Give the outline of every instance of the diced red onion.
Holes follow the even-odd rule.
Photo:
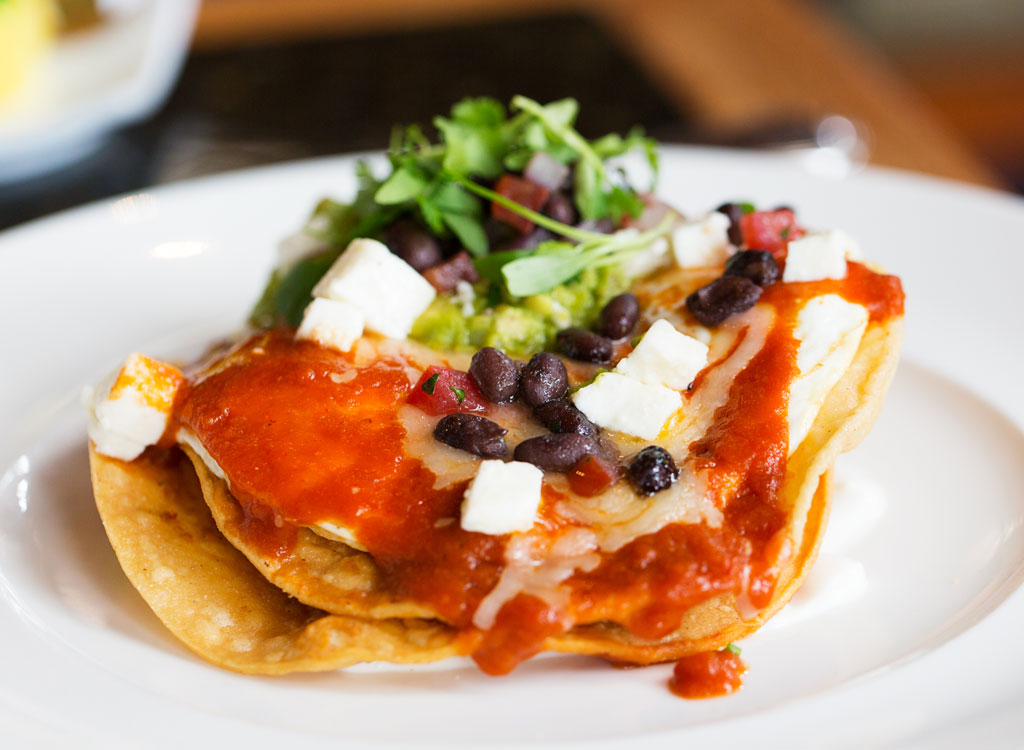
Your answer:
[[[613,232],[616,228],[615,223],[608,217],[600,219],[587,219],[582,221],[577,224],[577,228],[587,231],[591,231],[606,234]]]
[[[532,182],[553,191],[559,188],[569,175],[569,167],[562,164],[545,151],[537,151],[531,158],[524,169],[523,177]]]

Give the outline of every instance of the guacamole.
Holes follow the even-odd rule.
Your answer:
[[[626,290],[628,283],[626,277],[614,267],[587,268],[575,278],[544,293],[521,298],[500,296],[495,305],[491,294],[500,293],[491,282],[481,281],[473,286],[474,295],[471,301],[460,295],[440,295],[417,320],[411,333],[412,338],[438,350],[473,352],[485,346],[493,346],[503,350],[511,356],[527,357],[541,350],[551,348],[557,331],[573,326],[589,327],[606,303],[614,296]]]

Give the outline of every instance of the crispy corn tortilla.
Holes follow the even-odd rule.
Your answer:
[[[247,545],[237,529],[241,511],[224,482],[211,474],[199,458],[162,461],[148,454],[131,464],[108,458],[90,450],[95,497],[110,540],[129,579],[168,628],[194,651],[215,664],[238,671],[265,674],[334,669],[362,661],[428,662],[471,651],[471,642],[434,618],[423,605],[394,599],[381,585],[371,555],[301,529],[296,555],[286,566]],[[790,513],[786,531],[794,551],[781,573],[770,605],[744,620],[732,596],[719,596],[692,608],[678,631],[659,641],[641,640],[613,622],[584,623],[544,644],[551,650],[601,656],[615,661],[642,664],[678,659],[686,654],[720,648],[757,630],[794,595],[814,562],[831,505],[827,473],[837,456],[859,444],[876,418],[895,369],[902,335],[902,318],[868,325],[853,363],[826,399],[805,440],[790,458],[779,501]]]
[[[169,456],[149,453],[130,463],[103,456],[90,447],[92,478],[97,506],[110,542],[126,575],[168,629],[197,654],[214,664],[243,673],[268,674],[330,670],[372,660],[405,663],[434,661],[460,653],[456,631],[432,620],[374,619],[330,615],[301,603],[272,585],[219,532],[206,505],[195,473],[186,459],[176,451]]]

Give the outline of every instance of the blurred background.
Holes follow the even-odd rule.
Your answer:
[[[1017,0],[366,0],[0,0],[0,229],[71,206],[141,187],[260,164],[386,146],[392,123],[428,122],[461,96],[487,94],[507,101],[516,92],[544,101],[571,95],[581,100],[580,129],[588,136],[641,124],[662,141],[792,150],[812,168],[840,178],[866,161],[1017,191],[1024,190],[1024,2]]]

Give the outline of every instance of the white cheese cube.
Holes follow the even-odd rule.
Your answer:
[[[540,504],[543,473],[539,468],[529,463],[514,461],[506,463],[500,460],[484,460],[480,465],[476,475],[467,488],[461,508],[461,525],[464,530],[496,535],[527,531],[533,527]]]
[[[863,306],[848,302],[834,293],[813,298],[806,303],[798,315],[793,336],[800,342],[797,353],[798,375],[790,387],[789,410],[789,447],[791,454],[805,438],[829,393],[845,372],[854,358],[868,321],[868,312]]]
[[[296,338],[312,340],[324,347],[346,352],[350,350],[353,343],[362,336],[365,323],[365,318],[360,308],[348,302],[315,297],[305,310],[302,322],[296,333]]]
[[[575,392],[572,397],[575,404],[590,420],[603,427],[620,431],[647,440],[654,440],[660,435],[669,419],[682,407],[682,398],[679,392],[661,385],[651,385],[614,372],[601,373],[592,383]]]
[[[827,279],[840,279],[846,276],[847,251],[851,249],[859,254],[859,246],[850,244],[851,237],[840,229],[809,234],[804,237],[791,241],[788,246],[783,275],[783,282],[806,282]]]
[[[114,458],[132,460],[139,456],[147,446],[155,444],[166,430],[177,391],[184,379],[180,371],[172,366],[138,354],[128,356],[121,369],[104,379],[95,389],[87,388],[83,390],[83,402],[89,413],[88,433],[98,452]]]
[[[388,250],[386,246],[375,240],[360,238],[352,241],[314,288],[313,296],[352,303],[363,312],[367,329],[388,337],[400,339],[407,337],[416,318],[430,305],[436,294],[434,288],[413,268]]]
[[[677,390],[685,390],[707,363],[709,346],[679,331],[665,319],[659,319],[650,327],[634,350],[616,366],[615,372],[648,384],[665,386]]]
[[[672,231],[672,248],[678,265],[683,268],[692,268],[722,265],[730,256],[730,248],[728,239],[729,219],[723,214],[716,211],[708,214],[700,220],[685,222]]]

